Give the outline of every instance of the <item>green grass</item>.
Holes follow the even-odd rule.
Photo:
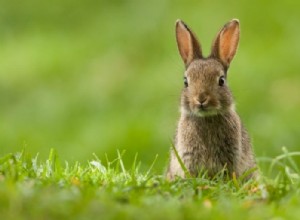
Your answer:
[[[238,179],[231,180],[220,174],[211,180],[207,179],[204,173],[197,178],[179,179],[173,182],[166,181],[164,176],[152,170],[152,165],[146,171],[141,170],[139,159],[136,155],[131,167],[125,167],[122,158],[126,156],[119,152],[117,158],[113,160],[100,161],[96,156],[85,164],[76,163],[72,164],[61,162],[55,150],[51,150],[49,157],[46,161],[40,161],[38,156],[32,157],[25,151],[19,153],[6,155],[0,159],[0,212],[1,219],[90,219],[94,218],[107,219],[237,219],[298,219],[300,213],[299,209],[300,201],[300,185],[299,170],[294,161],[294,156],[299,156],[300,152],[288,152],[284,148],[284,153],[273,159],[265,158],[261,160],[268,161],[269,173],[265,174],[257,181],[251,180],[245,183]]]

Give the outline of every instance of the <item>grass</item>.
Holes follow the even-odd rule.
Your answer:
[[[204,172],[199,178],[178,179],[173,182],[166,181],[163,175],[156,173],[152,170],[153,164],[146,171],[140,170],[140,164],[136,155],[131,167],[125,167],[123,163],[123,153],[119,152],[117,159],[101,162],[95,154],[93,159],[84,164],[77,162],[71,165],[67,162],[62,164],[56,152],[52,149],[46,161],[40,161],[38,156],[33,157],[26,151],[19,153],[6,155],[0,159],[0,212],[1,219],[90,219],[94,218],[107,219],[200,219],[251,219],[297,219],[300,213],[299,209],[300,201],[300,185],[299,170],[294,161],[294,156],[299,156],[300,152],[288,152],[284,148],[284,153],[272,159],[263,158],[264,162],[268,160],[270,172],[256,181],[252,180],[244,183],[239,179],[228,179],[220,174],[211,180],[207,179]]]

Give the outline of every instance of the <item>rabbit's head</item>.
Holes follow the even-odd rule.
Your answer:
[[[232,96],[226,81],[227,77],[227,71],[232,60],[236,52],[239,40],[239,21],[235,19],[226,24],[219,32],[213,44],[210,56],[206,57],[203,57],[200,44],[194,34],[185,23],[180,20],[177,20],[176,25],[176,36],[179,52],[184,62],[186,69],[184,76],[184,87],[182,94],[181,106],[183,113],[199,116],[207,116],[220,114],[229,110],[234,107]]]

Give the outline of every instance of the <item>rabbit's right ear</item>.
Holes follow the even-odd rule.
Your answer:
[[[193,33],[183,21],[177,19],[176,24],[176,38],[179,51],[180,54],[185,64],[186,68],[188,67],[193,60],[202,58],[201,46],[200,45],[196,37]]]

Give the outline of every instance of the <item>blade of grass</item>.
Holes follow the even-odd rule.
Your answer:
[[[300,173],[297,165],[291,156],[288,156],[289,153],[286,147],[282,147],[282,150],[286,156],[287,159],[290,163],[294,170],[298,173]]]
[[[250,169],[245,172],[238,178],[241,182],[245,180],[246,176],[247,177],[252,173],[258,170],[258,168],[256,167],[254,167]]]
[[[172,145],[171,143],[172,149],[173,150],[178,161],[181,167],[184,172],[185,176],[188,178],[192,178],[191,175],[185,166],[180,157],[177,150],[176,149],[173,143]]]
[[[134,181],[136,181],[136,175],[135,175],[137,171],[136,163],[138,155],[138,153],[136,153],[134,159],[131,170],[131,176]]]
[[[155,157],[155,158],[150,167],[146,173],[145,177],[147,178],[153,168],[155,163],[156,163],[158,157],[158,153]]]
[[[232,174],[232,180],[236,188],[239,189],[240,188],[239,183],[237,180],[236,174],[234,171]]]
[[[119,150],[117,150],[117,153],[120,166],[123,174],[126,176],[126,170],[122,159],[123,153],[124,155],[124,150],[122,153],[122,157],[121,155]]]
[[[299,156],[300,156],[300,152],[289,152],[278,156],[274,158],[271,164],[269,169],[269,173],[271,173],[275,165],[276,163],[277,165],[279,161],[286,158],[286,157]]]

